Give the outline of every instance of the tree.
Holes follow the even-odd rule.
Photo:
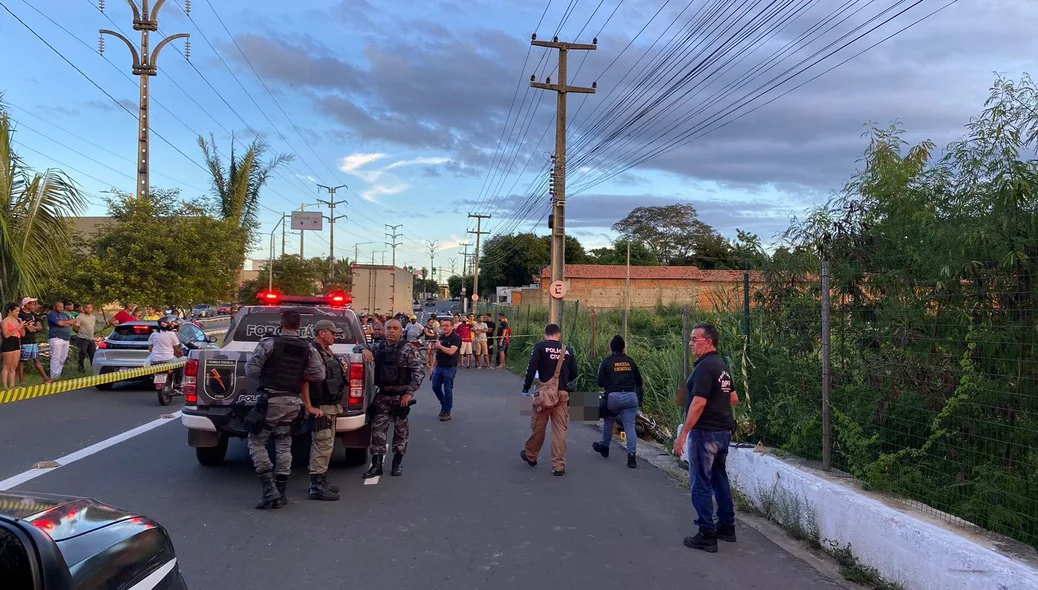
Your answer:
[[[276,155],[266,162],[262,161],[268,147],[261,141],[255,138],[241,156],[236,156],[232,134],[230,156],[226,171],[222,160],[215,147],[215,139],[211,135],[209,143],[200,135],[197,142],[202,151],[213,189],[218,201],[221,218],[241,231],[240,255],[234,262],[236,270],[242,268],[247,250],[255,244],[258,227],[257,215],[260,205],[260,192],[273,172],[279,165],[292,161],[294,156],[287,154]]]
[[[467,296],[472,294],[473,286],[473,276],[467,276],[463,278],[456,275],[448,278],[448,287],[451,298],[462,296],[461,290],[463,285],[465,286]]]
[[[480,287],[483,291],[481,295],[492,291],[499,286],[517,286],[529,284],[545,267],[550,265],[551,236],[538,236],[532,233],[515,234],[497,235],[484,242],[480,260]],[[586,264],[589,258],[579,240],[567,235],[565,259],[567,264]]]
[[[643,241],[622,238],[613,242],[611,247],[597,248],[588,252],[588,263],[606,265],[627,265],[627,246],[630,242],[630,262],[632,266],[650,266],[659,264],[655,254]]]
[[[142,305],[174,305],[185,308],[197,303],[214,302],[224,297],[234,287],[239,268],[229,262],[239,259],[241,239],[240,229],[210,215],[196,203],[186,203],[179,199],[179,190],[152,189],[140,202],[131,194],[121,192],[107,199],[109,214],[114,222],[102,226],[91,243],[93,294],[84,292],[81,296],[102,302],[111,301],[135,302]]]
[[[672,264],[672,261],[686,257],[695,249],[697,239],[703,239],[714,231],[711,227],[698,219],[695,207],[690,202],[663,206],[649,206],[637,207],[623,219],[613,225],[612,229],[622,234],[626,239],[644,241],[662,264]]]
[[[331,292],[334,288],[326,290],[327,276],[328,269],[326,260],[319,258],[301,259],[299,255],[282,255],[273,261],[273,288],[280,293],[299,296],[315,296]],[[256,279],[245,282],[240,291],[240,301],[252,303],[256,301],[257,294],[270,286],[271,279],[266,271]]]
[[[12,145],[13,135],[8,114],[0,104],[0,296],[3,302],[11,302],[21,296],[38,294],[47,281],[58,278],[64,256],[72,250],[72,236],[69,218],[79,215],[84,206],[84,198],[69,177],[59,170],[49,169],[41,173],[33,173],[16,154]]]

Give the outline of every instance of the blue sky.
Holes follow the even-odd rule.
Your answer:
[[[598,51],[570,55],[570,84],[599,86],[595,96],[571,95],[569,231],[591,248],[614,236],[609,227],[636,206],[691,201],[703,220],[731,238],[737,228],[756,232],[769,243],[790,217],[823,200],[855,171],[865,122],[901,120],[911,141],[930,138],[942,146],[958,137],[969,117],[979,112],[996,70],[1014,78],[1033,68],[1038,43],[1027,29],[1038,17],[1038,8],[1026,0],[963,0],[837,69],[746,116],[649,159],[641,158],[685,131],[693,129],[709,113],[667,107],[640,121],[642,152],[605,138],[617,117],[614,102],[629,91],[635,102],[652,89],[631,86],[640,66],[652,59],[651,42],[685,24],[706,1],[660,0],[448,1],[308,0],[296,3],[231,0],[194,0],[190,19],[183,12],[184,0],[168,0],[159,17],[160,34],[191,33],[191,61],[184,60],[182,40],[163,50],[152,86],[152,185],[181,188],[188,197],[209,191],[196,136],[212,134],[222,155],[228,155],[232,134],[245,143],[258,134],[278,153],[294,153],[296,161],[278,171],[263,198],[263,231],[269,232],[281,214],[322,197],[315,184],[348,185],[335,236],[337,257],[350,257],[359,241],[362,261],[387,250],[384,224],[404,224],[396,262],[428,266],[427,240],[438,240],[437,267],[460,266],[459,242],[474,238],[468,213],[491,214],[490,231],[545,231],[547,160],[552,150],[555,93],[528,89],[531,73],[541,80],[554,72],[555,54],[529,45],[530,34],[544,13],[538,38],[549,38],[562,22],[560,38],[588,42],[598,33]],[[93,202],[87,214],[103,215],[102,190],[134,188],[137,86],[125,45],[107,37],[104,57],[97,53],[98,28],[132,33],[130,8],[119,0],[109,0],[103,15],[91,0],[1,2],[121,104],[117,104],[7,13],[0,9],[0,47],[9,58],[0,77],[0,89],[17,123],[16,142],[30,166],[64,168],[83,188]],[[927,1],[806,74],[808,78],[947,3]],[[723,90],[741,68],[751,68],[772,51],[764,45],[698,88],[704,97]],[[770,41],[775,44],[823,17],[816,2],[798,22]],[[708,45],[705,40],[698,52],[661,70],[660,77],[689,72]],[[307,236],[307,255],[328,255],[328,229]],[[849,19],[834,35],[869,17],[865,11]],[[298,238],[292,236],[287,251],[298,252]],[[267,254],[265,238],[253,255]]]

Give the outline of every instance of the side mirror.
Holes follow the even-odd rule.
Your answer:
[[[5,587],[34,589],[61,588],[71,588],[75,586],[70,570],[55,542],[48,537],[46,533],[22,521],[0,521],[0,560],[5,566],[3,570]]]
[[[211,343],[217,343],[218,340],[216,336],[211,335],[206,337],[206,342]]]

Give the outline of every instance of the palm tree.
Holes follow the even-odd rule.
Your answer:
[[[215,140],[211,135],[209,143],[202,136],[198,136],[198,143],[203,152],[205,161],[211,177],[212,186],[220,202],[221,215],[226,220],[243,229],[246,235],[246,244],[251,246],[257,226],[257,215],[260,204],[260,192],[277,166],[294,160],[294,156],[287,154],[280,154],[265,162],[261,161],[268,148],[266,144],[256,138],[239,158],[235,155],[234,138],[232,134],[230,157],[228,167],[225,172],[223,162],[215,147]]]
[[[244,271],[244,261],[247,250],[256,242],[258,226],[257,215],[260,204],[260,192],[277,166],[292,161],[294,156],[287,154],[280,154],[265,162],[261,161],[268,148],[260,139],[254,139],[241,156],[236,156],[234,148],[234,136],[231,137],[231,149],[228,167],[224,171],[224,164],[215,147],[215,138],[211,135],[208,143],[202,136],[198,136],[198,143],[203,152],[204,158],[211,177],[212,187],[219,201],[221,215],[224,220],[233,224],[241,230],[242,241],[241,254],[235,263]],[[234,288],[230,292],[237,293],[238,289]]]
[[[49,169],[42,173],[33,173],[13,150],[13,132],[8,114],[0,103],[0,296],[3,302],[14,301],[16,297],[37,294],[44,282],[57,276],[64,258],[63,253],[68,252],[72,245],[72,230],[68,218],[78,216],[84,207],[85,200],[70,178],[59,170]]]

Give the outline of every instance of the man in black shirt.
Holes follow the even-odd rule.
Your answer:
[[[435,395],[441,404],[441,411],[439,417],[441,421],[450,421],[453,404],[453,385],[457,370],[462,342],[460,336],[454,331],[453,320],[446,318],[441,321],[442,334],[435,346],[436,354],[436,367],[431,378],[432,387]]]
[[[531,421],[531,434],[520,457],[531,466],[536,466],[538,455],[544,443],[546,427],[550,419],[552,427],[551,454],[553,475],[562,476],[565,472],[565,455],[567,444],[568,418],[568,392],[572,391],[571,382],[577,377],[578,371],[572,348],[566,347],[564,360],[561,342],[561,328],[555,324],[548,324],[545,329],[545,339],[537,344],[532,351],[523,388],[523,395],[528,394],[536,373],[541,384],[551,380],[559,363],[564,362],[559,374],[560,401],[554,408],[535,409]]]
[[[696,536],[684,538],[684,544],[688,547],[716,553],[718,538],[730,542],[736,542],[734,505],[725,464],[735,422],[732,410],[738,399],[728,367],[716,349],[719,337],[716,327],[710,324],[699,324],[694,327],[690,344],[697,358],[692,375],[689,379],[686,400],[687,417],[674,446],[675,455],[683,455],[687,444],[692,502],[697,512],[696,524],[700,529]],[[714,498],[717,502],[717,523],[714,517]]]
[[[37,371],[47,384],[53,381],[46,373],[40,360],[40,350],[38,340],[39,333],[43,331],[44,325],[38,313],[40,306],[36,298],[24,297],[21,301],[21,309],[19,313],[19,319],[24,322],[24,332],[21,342],[21,363],[18,367],[17,376],[19,384],[24,380],[25,363],[33,363]]]

